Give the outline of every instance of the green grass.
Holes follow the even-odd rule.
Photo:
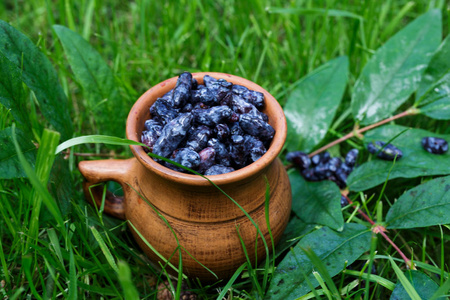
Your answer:
[[[353,120],[348,112],[351,90],[363,67],[376,49],[413,19],[436,6],[443,11],[443,37],[450,33],[450,8],[446,1],[330,1],[268,1],[202,0],[160,1],[38,0],[26,1],[8,0],[0,2],[0,17],[30,37],[52,62],[58,72],[59,79],[68,98],[76,136],[100,134],[80,84],[75,79],[52,25],[61,24],[79,33],[97,50],[112,69],[120,85],[120,98],[129,108],[143,92],[164,79],[178,75],[182,71],[213,71],[234,74],[254,81],[265,88],[283,104],[300,79],[320,65],[341,55],[348,55],[350,62],[350,81],[335,121],[324,142],[329,142],[351,131]],[[40,145],[37,163],[27,169],[28,179],[0,180],[0,297],[43,299],[98,299],[102,297],[109,299],[156,299],[157,285],[165,280],[165,274],[146,258],[132,237],[126,223],[102,214],[87,203],[81,189],[82,178],[76,167],[78,162],[86,158],[71,155],[67,160],[53,154],[59,138],[57,133],[50,131],[30,90],[25,89],[27,106],[34,139]],[[376,241],[376,251],[356,262],[375,266],[382,283],[373,282],[372,276],[355,276],[356,271],[342,272],[331,280],[321,272],[325,287],[310,295],[334,295],[342,287],[347,287],[343,299],[387,299],[391,293],[392,284],[398,281],[398,268],[404,268],[402,261],[391,262],[387,256],[398,257],[396,251],[380,237]],[[445,288],[449,283],[450,227],[444,226],[388,232],[390,236],[406,255],[420,263],[430,276],[439,275],[438,283]],[[261,298],[271,279],[270,267],[263,270],[253,267],[238,269],[230,282],[222,281],[209,286],[188,278],[188,286],[203,299],[215,299],[219,296],[229,299],[248,299]],[[382,210],[386,211],[405,190],[421,182],[421,178],[411,180],[393,179],[386,189],[375,188],[365,192],[369,196],[374,195],[378,201],[361,201],[371,216],[380,215],[377,203],[383,200]],[[441,133],[450,133],[446,122],[419,116],[400,120],[396,123]],[[74,147],[75,152],[131,156],[127,147],[87,144]],[[10,113],[0,104],[0,130],[12,125],[13,119]],[[114,135],[120,138],[125,138],[125,121],[108,116],[111,122],[124,125]],[[344,209],[344,218],[363,223],[350,206]],[[358,140],[349,140],[334,151],[349,149],[358,144]],[[352,284],[355,277],[359,279],[370,287]],[[174,292],[179,292],[176,282],[172,287]]]

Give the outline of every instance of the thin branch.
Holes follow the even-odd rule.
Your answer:
[[[400,249],[387,235],[386,232],[387,231],[385,227],[381,225],[377,225],[371,218],[360,209],[358,207],[358,211],[361,216],[365,219],[373,226],[372,231],[377,234],[381,234],[385,239],[388,243],[389,242],[392,246],[399,254],[405,262],[408,268],[415,270],[416,269],[414,264]],[[347,200],[349,203],[353,205],[353,203],[346,194],[342,194]]]
[[[310,158],[311,157],[328,149],[348,139],[367,131],[400,118],[411,115],[414,115],[418,113],[418,110],[414,108],[410,108],[410,109],[381,121],[362,128],[354,130],[346,135],[328,144],[309,154]]]
[[[128,156],[120,155],[113,153],[81,153],[75,152],[71,154],[75,155],[73,156],[86,157],[98,157],[117,158],[128,158]],[[63,151],[62,153],[64,154],[64,158],[68,158],[70,155],[70,150],[68,151]]]

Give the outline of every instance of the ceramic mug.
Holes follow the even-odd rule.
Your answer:
[[[238,267],[247,261],[241,242],[242,240],[252,263],[265,257],[266,253],[263,241],[255,226],[242,210],[246,211],[263,234],[269,249],[272,249],[270,232],[275,244],[279,240],[287,224],[291,208],[291,191],[289,179],[283,165],[277,157],[281,150],[286,139],[287,129],[286,120],[282,109],[276,99],[260,86],[248,80],[228,74],[208,72],[210,73],[194,73],[193,76],[201,85],[206,74],[218,79],[222,78],[228,81],[263,93],[265,97],[264,113],[268,115],[270,124],[276,131],[270,146],[265,154],[255,162],[241,169],[229,173],[207,177],[219,187],[221,191],[201,176],[176,172],[157,163],[139,146],[129,146],[134,156],[132,159],[83,161],[79,163],[79,169],[85,178],[83,188],[88,201],[95,201],[100,208],[103,189],[98,183],[112,180],[122,185],[124,197],[116,197],[110,193],[106,196],[104,211],[108,214],[128,221],[129,227],[138,244],[150,259],[155,262],[161,261],[161,257],[169,259],[174,266],[178,266],[179,255],[175,252],[181,245],[183,272],[187,275],[205,281],[230,278]],[[177,76],[156,85],[143,94],[132,107],[127,120],[126,129],[127,138],[139,142],[145,121],[150,118],[149,108],[159,98],[176,86]],[[266,221],[266,184],[270,187],[269,214],[270,234]],[[227,197],[222,191],[238,203],[241,209]]]

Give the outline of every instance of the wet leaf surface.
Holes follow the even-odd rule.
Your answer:
[[[336,230],[342,230],[344,222],[340,204],[341,195],[339,189],[335,183],[327,180],[318,182],[308,182],[301,176],[297,170],[293,170],[289,175],[292,192],[292,211],[304,222],[310,224],[317,224],[324,225]]]
[[[419,83],[422,74],[431,58],[431,54],[436,50],[441,40],[441,33],[442,29],[441,14],[439,10],[431,10],[409,24],[387,41],[384,45],[380,47],[365,66],[354,87],[351,105],[354,118],[365,125],[373,123],[387,117],[397,109],[401,104],[405,102],[416,89]]]
[[[17,178],[22,177],[26,177],[25,173],[20,163],[15,149],[13,145],[12,135],[12,131],[10,127],[0,131],[0,178],[5,179]],[[36,159],[36,154],[37,150],[35,146],[24,132],[16,127],[16,132],[17,140],[26,159],[33,167]]]
[[[431,299],[434,293],[438,290],[439,286],[429,277],[425,274],[419,271],[407,270],[404,275],[409,280],[419,296],[423,299]],[[411,299],[402,284],[399,281],[396,286],[391,295],[390,300],[404,300]]]
[[[387,213],[386,220],[389,228],[411,228],[431,226],[442,224],[450,224],[450,176],[434,179],[409,190],[404,193],[394,204]]]
[[[288,130],[286,146],[289,151],[294,151],[299,150],[307,152],[320,142],[327,132],[339,105],[346,87],[348,74],[348,58],[344,56],[332,60],[323,65],[305,77],[290,95],[284,109],[287,120]]]
[[[399,134],[391,143],[403,152],[403,157],[395,162],[394,168],[392,168],[393,162],[382,160],[373,156],[371,161],[366,162],[355,168],[348,178],[347,182],[350,190],[355,191],[362,191],[378,185],[385,181],[391,168],[392,170],[388,179],[401,178],[413,178],[421,176],[443,175],[450,174],[450,151],[440,155],[432,154],[422,148],[421,141],[423,137],[432,136],[447,139],[445,140],[450,141],[450,134],[442,135],[420,129],[415,129],[397,125],[387,125],[375,129],[367,133],[364,138],[364,144],[379,140],[387,142]]]
[[[313,287],[317,287],[319,284],[312,273],[314,271],[314,267],[309,259],[302,249],[312,249],[326,266],[330,276],[334,276],[344,269],[344,267],[352,263],[360,256],[370,248],[370,241],[371,235],[370,230],[364,226],[359,224],[350,223],[345,225],[343,232],[337,232],[327,227],[323,227],[305,236],[286,256],[280,263],[276,269],[265,299],[295,299],[307,293],[311,290],[306,280],[307,277]]]
[[[61,133],[62,140],[70,139],[73,133],[73,126],[69,111],[68,100],[58,80],[56,71],[46,56],[33,43],[30,39],[6,22],[0,20],[0,51],[22,75],[22,80],[34,93],[39,103],[41,112],[53,127]]]
[[[428,66],[423,75],[416,94],[416,105],[418,105],[423,114],[436,119],[450,119],[450,49],[450,34],[442,43],[432,58]]]

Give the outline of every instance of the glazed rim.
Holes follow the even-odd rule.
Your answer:
[[[234,84],[239,84],[263,93],[265,97],[265,105],[262,111],[269,116],[269,123],[275,130],[275,134],[268,150],[261,158],[249,165],[233,172],[217,175],[206,176],[217,185],[234,183],[257,174],[261,172],[275,160],[282,149],[287,135],[287,125],[283,110],[276,99],[262,87],[246,79],[225,73],[207,72],[202,73],[192,73],[193,77],[200,83],[203,83],[203,76],[207,74],[218,79],[222,78]],[[136,101],[131,110],[128,117],[126,127],[126,134],[128,139],[140,142],[140,137],[143,130],[145,121],[150,117],[149,109],[154,102],[165,94],[170,90],[175,87],[178,76],[164,81],[154,86],[147,91]],[[144,150],[141,146],[132,145],[130,148],[136,158],[147,168],[167,179],[182,184],[208,186],[210,183],[200,176],[192,174],[187,174],[175,171],[163,166],[152,159]]]

